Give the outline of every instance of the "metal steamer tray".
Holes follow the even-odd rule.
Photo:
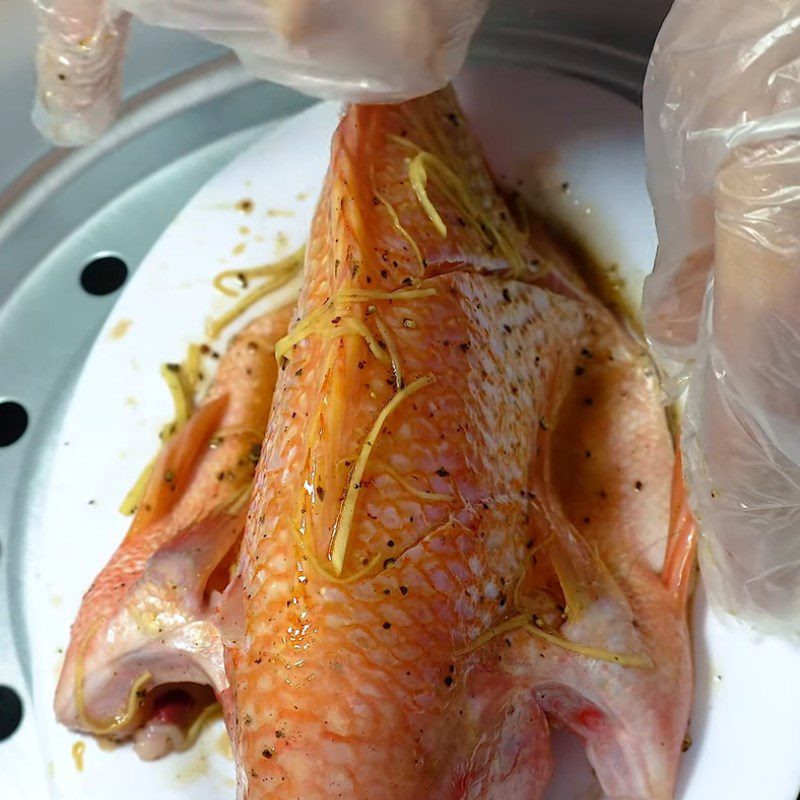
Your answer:
[[[288,244],[300,244],[327,158],[327,143],[339,110],[325,103],[305,112],[311,101],[286,89],[250,81],[230,58],[197,69],[136,99],[109,136],[86,150],[47,156],[0,197],[0,509],[0,799],[153,797],[231,797],[233,771],[219,726],[206,730],[193,751],[142,765],[126,747],[107,753],[87,742],[84,772],[77,772],[69,751],[77,736],[55,726],[50,704],[57,668],[80,593],[116,545],[128,522],[114,517],[120,490],[157,445],[154,431],[169,415],[168,399],[154,391],[158,364],[177,355],[214,307],[208,284],[223,260],[234,262],[242,225],[261,242],[247,251],[262,261]],[[581,235],[605,264],[616,264],[635,303],[656,244],[646,191],[638,98],[645,62],[631,55],[553,34],[495,29],[484,34],[457,88],[499,179],[543,193],[550,207]],[[738,624],[711,615],[699,590],[693,608],[697,691],[690,733],[695,741],[682,763],[679,798],[795,798],[800,776],[800,686],[796,680],[800,657],[792,648],[769,639],[756,643]],[[579,745],[565,735],[556,740],[556,775],[548,800],[597,797],[597,788]],[[244,221],[234,205],[244,197],[266,198],[303,174],[306,185],[291,193],[296,199],[292,221],[256,214]],[[127,396],[136,395],[140,428],[128,423]],[[131,354],[137,353],[140,383],[129,391]],[[120,343],[110,335],[123,320],[135,321]],[[182,298],[167,306],[163,287],[172,287]],[[114,347],[126,348],[126,359],[116,358]]]

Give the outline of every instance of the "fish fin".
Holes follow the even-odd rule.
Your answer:
[[[551,743],[551,728],[531,689],[508,688],[505,676],[499,675],[494,663],[476,665],[467,676],[467,689],[474,700],[468,704],[459,720],[462,730],[454,729],[454,735],[466,737],[474,736],[475,743],[458,786],[458,794],[447,794],[448,797],[479,797],[491,800],[502,798],[540,797],[552,776],[554,765]]]
[[[692,589],[697,541],[697,525],[689,507],[682,467],[682,458],[679,444],[676,451],[671,498],[669,531],[662,574],[662,580],[680,606],[685,607]]]
[[[228,402],[228,395],[223,395],[207,403],[197,410],[180,430],[166,445],[158,456],[135,517],[125,539],[133,537],[146,527],[164,517],[172,508],[185,491],[190,479],[192,468],[201,450],[214,430],[218,427]]]
[[[231,550],[242,537],[246,520],[246,504],[239,509],[234,502],[217,510],[183,529],[152,555],[144,572],[145,580],[165,580],[187,587],[198,603],[202,603],[209,580]]]
[[[552,416],[549,420],[541,419],[538,428],[535,452],[531,459],[530,477],[536,524],[544,529],[545,536],[542,542],[543,555],[548,558],[564,596],[566,612],[571,620],[576,621],[597,602],[605,598],[612,598],[622,607],[627,607],[627,602],[594,543],[587,541],[565,515],[554,484],[552,473],[553,448],[557,446],[555,432],[560,410],[571,385],[569,377],[574,369],[574,361],[557,354],[546,407]]]

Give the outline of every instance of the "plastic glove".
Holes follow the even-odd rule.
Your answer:
[[[649,180],[660,241],[655,270],[646,282],[644,302],[646,329],[672,380],[674,396],[688,383],[683,439],[685,471],[701,533],[700,557],[704,582],[714,602],[766,631],[790,634],[800,631],[800,0],[677,0],[661,31],[649,67],[644,94],[645,125]]]
[[[39,85],[33,121],[46,137],[62,145],[80,145],[100,135],[118,113],[121,93],[121,66],[131,13],[148,23],[195,32],[208,40],[232,47],[248,71],[259,77],[276,81],[319,97],[372,102],[397,101],[430,92],[446,84],[461,68],[470,40],[490,0],[56,0],[52,8],[40,8],[41,34],[37,57]]]

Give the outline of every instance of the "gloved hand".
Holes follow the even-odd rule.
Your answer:
[[[33,121],[44,135],[60,145],[80,145],[101,134],[115,118],[120,104],[122,60],[131,13],[148,23],[195,32],[208,40],[230,46],[251,73],[319,97],[376,102],[398,100],[428,93],[446,84],[461,68],[469,42],[490,0],[55,0],[51,8],[40,7],[41,35],[37,56],[39,86]]]
[[[650,189],[656,216],[660,244],[655,268],[645,285],[644,308],[647,334],[668,371],[674,396],[688,384],[683,436],[685,470],[701,534],[700,557],[704,582],[714,601],[764,630],[788,634],[800,631],[800,57],[800,0],[677,0],[660,34],[649,67],[644,93],[645,127]]]

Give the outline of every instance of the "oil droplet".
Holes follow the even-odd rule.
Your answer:
[[[132,324],[132,320],[128,319],[121,319],[112,327],[109,333],[109,338],[113,340],[118,340],[123,338],[129,330]]]
[[[250,228],[246,226],[240,226],[238,230],[239,230],[240,235],[241,235],[245,236],[250,234]]]
[[[216,751],[225,758],[229,760],[233,760],[233,753],[231,741],[226,731],[223,730],[216,741],[215,746]]]
[[[119,743],[107,738],[100,737],[95,740],[99,748],[99,749],[105,752],[110,752],[116,750],[120,745]]]
[[[206,753],[201,753],[190,760],[175,776],[176,782],[181,785],[191,783],[208,774],[208,759]]]
[[[232,250],[232,255],[237,256],[244,252],[247,245],[243,242],[239,242]]]
[[[85,741],[77,741],[72,745],[71,752],[72,756],[77,772],[83,772],[84,766],[84,757],[86,746]]]
[[[252,212],[255,206],[253,200],[248,198],[243,199],[238,201],[234,206],[235,209],[241,213],[246,213],[248,214]]]
[[[266,217],[294,217],[294,212],[290,210],[279,209],[273,208],[269,208],[266,212]]]

